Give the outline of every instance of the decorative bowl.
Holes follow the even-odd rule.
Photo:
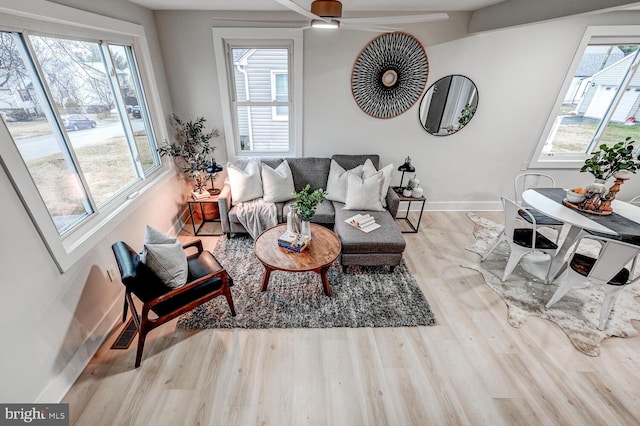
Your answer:
[[[566,200],[571,203],[574,204],[580,203],[584,201],[586,197],[586,193],[579,193],[575,192],[572,190],[568,190],[566,194]]]

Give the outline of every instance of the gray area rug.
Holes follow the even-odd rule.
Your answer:
[[[513,273],[503,284],[500,279],[508,258],[509,247],[506,242],[497,247],[484,263],[479,260],[495,242],[503,227],[487,219],[478,216],[473,213],[467,213],[468,218],[476,225],[473,232],[475,239],[466,249],[479,255],[477,263],[460,265],[481,272],[487,285],[503,299],[508,308],[508,323],[519,329],[525,322],[528,317],[534,315],[557,324],[565,333],[575,348],[588,356],[599,356],[601,343],[604,339],[612,336],[619,337],[632,337],[639,334],[630,321],[640,319],[640,303],[634,298],[640,295],[640,284],[629,285],[619,294],[605,330],[600,332],[596,327],[598,323],[604,292],[601,286],[591,285],[583,289],[573,289],[549,309],[544,307],[558,287],[554,284],[548,285],[528,273],[521,265],[517,266]],[[579,251],[585,254],[591,253],[597,248],[581,245]]]
[[[331,267],[328,274],[332,289],[332,298],[324,296],[320,275],[312,272],[304,273],[287,273],[279,271],[272,272],[267,291],[261,292],[259,287],[265,269],[253,253],[253,239],[246,237],[237,237],[230,239],[222,238],[214,251],[214,255],[234,280],[234,285],[231,289],[237,314],[232,318],[225,297],[219,297],[180,317],[177,324],[178,328],[318,328],[341,327],[388,327],[434,325],[435,319],[427,301],[416,281],[403,262],[391,274],[387,267],[351,267],[347,273],[342,273],[338,262]]]

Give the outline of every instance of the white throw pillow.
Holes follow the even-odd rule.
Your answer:
[[[140,257],[142,262],[148,266],[160,279],[167,286],[175,289],[181,287],[187,282],[188,276],[188,265],[185,253],[180,242],[175,238],[161,232],[147,225],[145,233],[144,248]]]
[[[330,169],[328,177],[326,193],[327,191],[326,200],[335,201],[344,203],[346,198],[348,181],[347,176],[349,172],[353,173],[355,176],[362,177],[363,166],[360,165],[348,171],[341,167],[336,161],[332,159],[330,165]]]
[[[286,159],[275,169],[272,168],[266,164],[262,163],[262,168],[263,198],[265,202],[273,203],[284,202],[293,199],[294,184],[291,170]]]
[[[387,193],[390,185],[393,168],[393,164],[389,164],[381,169],[380,170],[384,176],[384,180],[383,185],[381,191],[381,202],[383,207],[387,207],[386,199]],[[367,159],[364,164],[362,177],[365,178],[369,177],[378,172],[370,159]]]
[[[228,178],[231,190],[232,200],[233,205],[238,203],[255,199],[263,196],[263,189],[260,171],[260,160],[251,159],[243,169],[232,163],[227,163],[227,168]]]
[[[367,178],[362,178],[357,175],[352,173],[348,173],[348,182],[347,191],[344,209],[349,210],[359,210],[380,211],[385,210],[381,202],[380,195],[384,180],[384,175],[381,171]]]

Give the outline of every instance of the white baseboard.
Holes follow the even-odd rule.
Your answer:
[[[36,403],[57,403],[61,401],[78,378],[113,329],[117,322],[121,320],[122,310],[122,298],[118,297],[114,302],[102,319],[91,332],[88,337],[76,350],[70,359],[59,373],[51,381],[37,398]]]

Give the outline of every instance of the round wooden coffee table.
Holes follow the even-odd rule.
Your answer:
[[[257,257],[265,268],[260,291],[266,291],[271,271],[278,270],[289,272],[303,272],[312,271],[320,274],[324,288],[324,292],[327,296],[331,296],[331,289],[327,273],[330,267],[340,254],[341,250],[341,244],[337,235],[323,226],[311,224],[312,239],[310,245],[301,252],[292,251],[278,246],[278,239],[286,230],[286,224],[281,224],[263,231],[256,239],[254,243],[254,250]]]

